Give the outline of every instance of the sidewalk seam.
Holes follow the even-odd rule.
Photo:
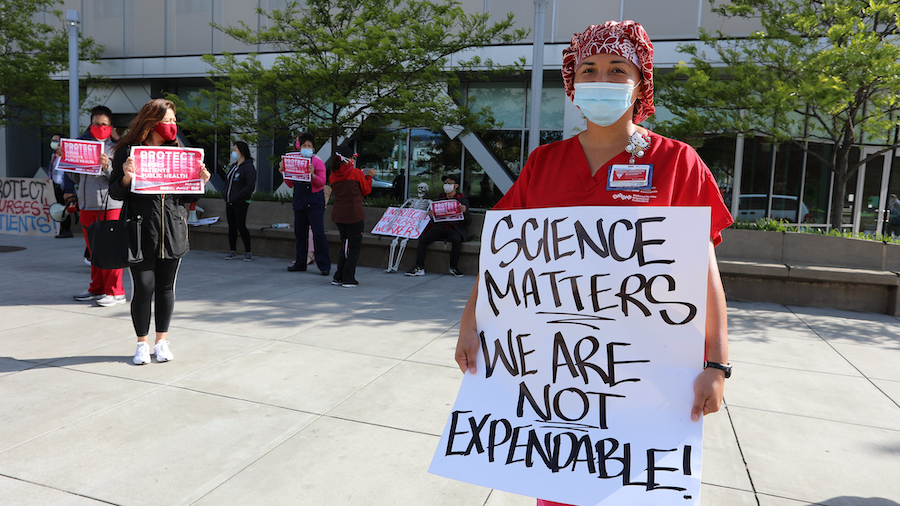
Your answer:
[[[728,416],[729,423],[731,426],[741,458],[746,470],[749,483],[757,505],[760,506],[758,494],[745,456],[733,420],[730,410],[730,405],[725,404],[725,410]]]

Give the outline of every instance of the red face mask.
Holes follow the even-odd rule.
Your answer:
[[[98,140],[104,140],[110,137],[112,129],[112,126],[108,125],[104,126],[98,125],[91,125],[90,128],[91,135]]]
[[[177,125],[174,123],[167,124],[159,123],[155,126],[154,131],[156,132],[162,137],[164,141],[170,142],[175,140],[177,136]]]

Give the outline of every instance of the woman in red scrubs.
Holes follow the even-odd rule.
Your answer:
[[[681,142],[660,136],[637,124],[653,114],[652,44],[644,29],[634,21],[611,22],[591,26],[583,34],[574,34],[570,47],[564,50],[562,74],[567,95],[587,118],[587,130],[569,139],[541,146],[533,151],[515,184],[494,208],[500,210],[576,206],[705,206],[711,208],[706,331],[706,360],[713,365],[704,369],[695,381],[691,420],[719,410],[723,399],[725,372],[716,365],[728,363],[727,327],[725,298],[715,258],[714,246],[721,242],[721,231],[733,222],[710,171],[692,148]],[[463,312],[455,358],[462,371],[476,372],[475,359],[479,343],[476,331],[475,309],[478,285],[478,281]],[[648,167],[645,172],[631,173],[626,184],[615,170],[626,164]],[[538,506],[551,506],[559,504],[538,499]]]

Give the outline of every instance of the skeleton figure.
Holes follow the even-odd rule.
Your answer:
[[[388,273],[397,272],[401,260],[405,251],[409,238],[395,237],[391,243],[388,267],[384,272]],[[425,182],[417,184],[417,198],[408,198],[399,208],[409,208],[426,211],[430,208],[432,200],[424,198],[429,188]]]

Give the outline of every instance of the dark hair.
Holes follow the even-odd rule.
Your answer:
[[[62,138],[60,139],[64,138],[64,135],[60,133],[55,133],[51,135],[51,139],[55,136]]]
[[[155,127],[165,116],[169,109],[175,110],[175,106],[173,102],[165,99],[153,99],[144,104],[136,116],[132,121],[127,132],[120,139],[114,148],[117,150],[122,147],[137,145],[143,143],[149,136],[151,132]]]
[[[460,181],[458,176],[452,174],[448,174],[443,176],[442,181],[451,180],[456,184],[458,185]]]
[[[307,132],[302,132],[297,135],[296,139],[301,145],[307,141],[308,141],[312,142],[315,147],[315,141],[314,137],[311,133]]]
[[[91,109],[90,116],[93,121],[94,116],[100,115],[104,115],[108,117],[112,122],[112,114],[111,110],[107,107],[102,105],[98,105]]]
[[[344,162],[337,154],[339,154],[347,158],[352,158],[354,151],[350,145],[343,145],[336,150],[335,154],[333,154],[331,163],[329,169],[330,172],[337,171],[343,165],[348,162]]]
[[[246,160],[252,161],[253,157],[251,156],[248,144],[242,141],[237,141],[233,144],[238,150],[241,155]]]

